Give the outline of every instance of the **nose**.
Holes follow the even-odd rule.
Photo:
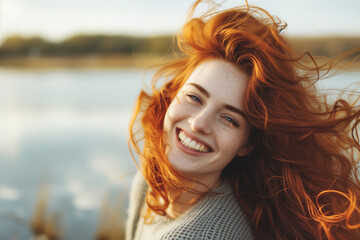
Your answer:
[[[212,120],[212,116],[210,112],[205,109],[202,109],[204,110],[198,112],[190,117],[188,121],[190,125],[192,131],[199,133],[205,134],[209,134],[212,132],[212,128],[211,124]]]

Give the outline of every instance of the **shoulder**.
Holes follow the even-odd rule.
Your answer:
[[[135,231],[137,222],[139,221],[141,208],[145,201],[145,198],[146,192],[148,188],[147,184],[142,174],[138,171],[135,176],[132,183],[130,194],[130,198],[128,212],[128,217],[126,225],[126,239],[132,239],[134,236]]]
[[[131,192],[130,197],[135,198],[145,196],[148,186],[143,175],[142,175],[140,171],[137,171],[137,172],[134,177],[131,188]]]
[[[134,210],[140,207],[143,203],[145,199],[146,191],[147,193],[148,186],[143,175],[138,170],[133,179],[133,181],[131,187],[130,196],[129,211]]]
[[[198,225],[203,224],[206,228],[202,229],[204,235],[207,236],[207,239],[252,239],[252,230],[247,218],[245,214],[240,207],[236,200],[231,187],[226,184],[220,188],[223,193],[209,197],[199,204],[199,208],[198,211],[202,213],[199,216],[195,221]]]
[[[247,240],[253,239],[252,230],[246,216],[237,202],[229,185],[227,185],[220,189],[224,192],[214,196],[207,196],[179,219],[182,223],[175,231],[171,233],[173,238],[172,239],[223,239],[231,240],[240,239]]]

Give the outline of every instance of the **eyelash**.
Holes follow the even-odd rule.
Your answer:
[[[232,118],[228,116],[223,116],[223,117],[226,121],[230,123],[231,127],[239,127],[239,125],[237,121]]]
[[[237,121],[232,118],[228,116],[223,116],[223,119],[229,123],[231,127],[239,127],[239,125]],[[202,102],[201,98],[193,94],[189,93],[188,92],[187,97],[191,99],[189,100],[195,101],[201,104],[202,104]]]
[[[201,98],[193,94],[189,93],[187,95],[188,98],[189,96],[190,100],[200,102],[198,103],[202,104],[202,102]]]

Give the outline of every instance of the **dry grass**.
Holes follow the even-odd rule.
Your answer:
[[[50,202],[49,195],[49,185],[42,181],[38,190],[36,203],[35,204],[33,215],[28,224],[29,229],[32,233],[32,239],[37,240],[56,240],[63,239],[63,235],[60,216],[59,213],[49,212],[48,206]],[[96,231],[94,235],[94,240],[121,240],[125,238],[125,231],[124,220],[126,215],[122,208],[124,196],[119,193],[115,200],[111,201],[107,195],[104,199],[103,204],[99,212],[99,220]]]
[[[123,196],[118,195],[115,201],[110,201],[109,197],[105,197],[102,206],[100,210],[99,218],[99,222],[95,234],[95,240],[121,240],[125,238],[124,213],[122,210]]]

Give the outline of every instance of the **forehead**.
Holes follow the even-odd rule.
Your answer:
[[[196,68],[189,77],[185,84],[185,86],[189,83],[194,83],[199,85],[209,92],[211,96],[221,97],[222,99],[231,98],[235,98],[238,100],[243,96],[246,90],[248,84],[249,76],[242,70],[234,64],[223,60],[212,59],[214,60],[209,60],[202,63]]]

